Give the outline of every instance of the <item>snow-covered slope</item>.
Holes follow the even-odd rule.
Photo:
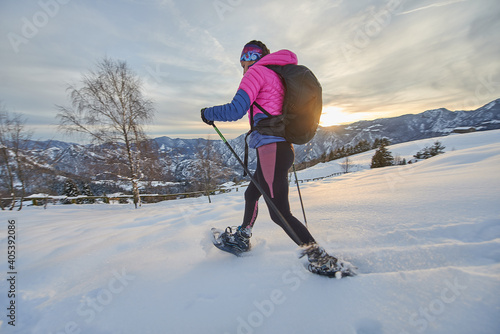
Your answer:
[[[337,280],[316,276],[306,272],[297,256],[297,248],[271,220],[263,207],[254,229],[253,250],[245,257],[239,258],[220,252],[210,244],[206,234],[211,226],[223,227],[240,224],[243,208],[243,190],[212,197],[212,205],[204,198],[178,200],[146,205],[137,210],[127,205],[49,206],[47,210],[31,207],[18,212],[0,212],[1,245],[0,291],[2,310],[0,333],[365,333],[498,333],[500,302],[500,130],[440,138],[448,150],[445,154],[411,165],[368,170],[301,184],[311,233],[330,253],[343,257],[360,267],[358,277]],[[5,316],[7,304],[7,219],[16,219],[17,229],[16,328],[9,326]],[[313,174],[329,175],[339,166],[335,161],[301,172],[301,178]],[[394,153],[412,156],[425,142],[396,145],[388,148]],[[300,209],[296,192],[290,194],[294,213],[300,218]],[[354,157],[361,166],[372,155]]]
[[[443,137],[430,138],[398,144],[388,146],[387,149],[392,153],[393,157],[399,156],[402,159],[411,160],[416,153],[426,147],[432,146],[437,140],[445,146],[444,152],[449,152],[486,145],[490,143],[500,143],[500,130],[491,130],[493,131],[480,132],[465,134],[453,134]],[[325,163],[321,163],[311,168],[298,172],[300,180],[317,178],[344,171],[341,165],[346,160],[341,159]],[[376,150],[372,150],[360,154],[349,156],[349,162],[351,166],[350,171],[356,171],[370,169],[371,160]]]

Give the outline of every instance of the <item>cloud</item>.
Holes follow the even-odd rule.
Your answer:
[[[498,73],[493,56],[498,44],[493,42],[492,36],[498,36],[498,29],[495,31],[486,24],[477,24],[484,21],[485,3],[460,1],[451,6],[452,2],[443,3],[439,6],[426,6],[433,14],[423,10],[411,10],[412,15],[397,15],[401,12],[408,11],[404,4],[399,11],[384,21],[375,19],[385,5],[368,7],[356,12],[351,12],[346,19],[343,26],[345,38],[341,45],[345,48],[337,54],[339,61],[331,70],[323,83],[326,88],[326,103],[346,106],[348,112],[364,112],[368,110],[385,111],[387,116],[412,112],[421,112],[427,108],[452,107],[451,101],[464,101],[464,95],[477,101],[476,107],[500,96],[500,91],[475,99],[475,91],[483,76],[492,70]],[[478,37],[471,38],[471,31],[481,31],[477,35],[484,39],[481,44],[484,48],[478,47]],[[493,22],[499,15],[492,15],[487,22]],[[487,53],[484,49],[493,51]]]
[[[417,8],[405,11],[398,14],[399,15],[404,15],[412,13],[423,10],[430,9],[435,7],[439,7],[446,6],[461,2],[468,1],[470,0],[452,0],[450,1],[437,3],[433,3],[426,6],[424,6]]]
[[[56,123],[54,104],[68,103],[65,88],[68,83],[78,83],[83,73],[94,68],[97,61],[105,56],[127,61],[129,66],[144,82],[144,93],[155,101],[157,116],[152,131],[157,135],[185,136],[211,134],[211,128],[199,126],[199,108],[230,102],[243,75],[238,60],[242,46],[251,39],[261,39],[274,51],[285,48],[295,51],[300,62],[313,70],[323,86],[325,105],[340,106],[347,112],[358,113],[374,111],[383,116],[422,111],[428,108],[469,105],[472,110],[472,100],[478,106],[499,97],[500,65],[497,58],[500,53],[500,9],[496,0],[469,1],[463,0],[434,2],[401,0],[317,1],[236,1],[124,0],[117,2],[93,1],[69,1],[25,44],[15,54],[7,38],[0,39],[0,55],[2,62],[0,69],[0,98],[10,110],[27,114],[32,125]],[[1,2],[0,27],[2,31],[21,33],[23,18],[31,20],[36,13],[42,10],[38,2],[18,2]],[[247,119],[228,124],[224,131],[235,136],[246,131]],[[48,137],[54,134],[44,128]]]

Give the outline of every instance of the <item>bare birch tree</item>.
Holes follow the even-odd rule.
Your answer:
[[[61,128],[69,133],[82,133],[90,137],[94,143],[108,145],[115,150],[114,164],[123,166],[122,173],[119,177],[127,179],[131,183],[136,209],[140,204],[139,180],[143,177],[142,162],[143,153],[141,149],[147,141],[143,128],[146,123],[151,121],[154,115],[154,110],[152,101],[144,97],[141,91],[141,80],[130,70],[125,62],[108,58],[105,58],[97,64],[97,69],[83,76],[80,89],[72,85],[67,88],[71,102],[71,107],[57,106],[59,112],[57,116],[59,120]]]
[[[215,151],[213,147],[213,143],[209,137],[205,140],[200,140],[197,145],[197,150],[195,154],[196,159],[196,169],[193,175],[192,183],[198,186],[196,190],[200,190],[204,191],[210,203],[211,203],[210,192],[216,188],[218,182],[224,175],[224,168],[221,163],[222,159]]]
[[[3,182],[2,186],[8,190],[12,199],[10,210],[14,208],[18,194],[20,199],[19,210],[22,210],[23,200],[26,194],[26,190],[27,170],[31,168],[31,160],[28,153],[28,143],[33,133],[25,129],[26,118],[19,114],[10,114],[1,106],[0,115],[0,165]]]
[[[352,167],[353,167],[353,163],[349,156],[346,156],[342,162],[340,164],[343,173],[349,173]]]

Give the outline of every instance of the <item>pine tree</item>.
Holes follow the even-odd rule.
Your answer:
[[[84,183],[83,187],[82,188],[82,194],[85,196],[94,196],[94,194],[90,187],[88,183]],[[84,198],[83,203],[87,204],[91,204],[95,203],[95,199],[85,199]]]
[[[79,191],[77,186],[75,182],[74,181],[70,179],[66,179],[64,183],[63,194],[64,195],[68,197],[75,197],[80,195],[80,191]]]
[[[385,145],[381,145],[377,150],[372,158],[371,167],[372,168],[377,168],[381,167],[392,166],[393,164],[393,159],[394,161],[392,154],[386,149]]]
[[[359,153],[365,152],[371,149],[371,147],[370,143],[366,140],[361,140],[356,145],[353,152],[354,154]]]
[[[65,180],[63,188],[63,195],[67,197],[76,197],[80,195],[80,192],[75,182],[69,178]],[[63,204],[71,204],[71,200],[65,200],[64,199]]]
[[[433,146],[427,146],[425,147],[421,150],[417,152],[414,156],[417,159],[427,159],[436,155],[444,153],[445,146],[443,146],[441,142],[437,141],[435,142],[434,142]]]
[[[376,138],[374,142],[372,147],[373,149],[378,148],[382,146],[389,146],[391,143],[389,139],[384,137],[385,138]]]
[[[439,141],[435,141],[432,147],[430,147],[430,152],[431,156],[435,156],[444,153],[445,146],[443,146]]]

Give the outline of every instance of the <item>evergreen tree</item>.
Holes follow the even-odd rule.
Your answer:
[[[75,182],[69,178],[65,180],[63,188],[63,195],[69,197],[76,197],[80,195],[80,192]],[[71,204],[71,200],[65,200],[64,199],[63,204]]]
[[[371,149],[371,147],[370,143],[366,140],[362,140],[358,142],[358,143],[354,148],[354,149],[353,153],[355,154],[365,152]]]
[[[382,146],[389,146],[391,143],[389,139],[384,137],[385,138],[376,138],[374,142],[372,147],[373,149],[378,148]]]
[[[68,197],[75,197],[80,195],[80,192],[76,184],[73,180],[69,179],[66,179],[64,183],[63,194],[64,195]]]
[[[90,187],[88,183],[84,183],[84,184],[82,188],[82,195],[87,196],[94,196],[94,194]],[[95,203],[95,199],[85,199],[84,198],[83,203],[87,204],[91,204]]]
[[[393,159],[394,161],[392,154],[386,149],[385,145],[381,145],[377,150],[372,158],[371,167],[372,168],[377,168],[381,167],[392,166],[393,164]]]
[[[417,159],[427,159],[436,155],[444,153],[445,146],[444,146],[438,141],[437,141],[431,146],[427,146],[423,148],[423,149],[417,152],[414,156]]]
[[[329,155],[328,156],[328,161],[331,161],[335,159],[335,151],[330,151]]]
[[[430,152],[431,156],[435,156],[444,153],[445,146],[444,146],[438,141],[437,141],[432,145],[434,146],[430,147]]]

